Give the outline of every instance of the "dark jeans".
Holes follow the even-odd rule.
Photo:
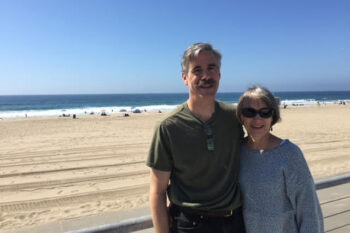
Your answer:
[[[228,217],[208,217],[201,215],[190,213],[185,212],[178,208],[171,208],[170,211],[173,220],[172,225],[170,231],[172,233],[245,233],[245,231],[242,213],[242,208],[237,209],[232,216]]]

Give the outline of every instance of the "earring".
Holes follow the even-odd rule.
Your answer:
[[[273,131],[273,127],[271,125],[270,131]]]

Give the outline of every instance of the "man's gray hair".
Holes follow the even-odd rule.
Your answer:
[[[217,60],[219,70],[220,70],[221,64],[221,59],[222,55],[215,49],[214,49],[212,45],[208,43],[196,43],[192,45],[184,52],[182,59],[181,66],[182,64],[182,73],[187,74],[189,70],[189,62],[190,62],[197,58],[200,53],[204,51],[210,51],[213,53]]]

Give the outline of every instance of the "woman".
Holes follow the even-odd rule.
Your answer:
[[[284,140],[276,136],[271,133],[273,125],[280,120],[279,107],[274,97],[269,90],[258,86],[254,86],[246,91],[241,97],[238,103],[237,110],[237,118],[243,124],[248,136],[244,138],[243,145],[241,149],[240,181],[243,203],[243,214],[247,233],[319,233],[324,232],[323,219],[321,210],[312,177],[302,152],[298,147],[287,139]]]

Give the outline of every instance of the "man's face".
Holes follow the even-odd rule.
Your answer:
[[[199,54],[197,58],[191,62],[189,62],[189,69],[187,74],[183,73],[182,76],[185,83],[189,88],[190,94],[201,97],[215,97],[218,87],[221,74],[219,68],[216,57],[214,55],[211,51],[204,51]]]

